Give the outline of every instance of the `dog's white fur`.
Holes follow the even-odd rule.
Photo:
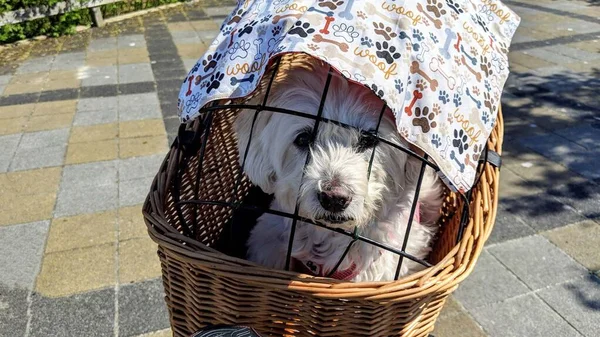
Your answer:
[[[312,130],[315,122],[311,119],[263,110],[255,116],[255,110],[243,110],[236,120],[234,128],[237,135],[241,163],[244,156],[253,124],[252,138],[245,163],[245,171],[252,182],[275,197],[270,209],[293,213],[298,199],[299,216],[349,231],[357,227],[360,234],[397,249],[402,247],[421,163],[403,152],[383,143],[377,145],[369,179],[367,175],[372,148],[362,152],[355,147],[363,130],[375,130],[383,102],[365,87],[347,81],[339,75],[334,75],[329,86],[323,111],[323,117],[357,127],[352,129],[325,122],[320,122],[316,139],[310,149],[310,161],[305,169],[307,151],[299,148],[293,143],[296,136],[304,130]],[[300,67],[292,68],[285,79],[274,83],[268,99],[268,105],[317,115],[329,69],[326,64],[307,58]],[[284,269],[292,219],[264,213],[259,219],[248,240],[248,259],[262,265],[279,269]],[[306,223],[298,222],[293,244],[292,256],[301,261],[310,260],[323,266],[325,274],[334,268],[352,238]],[[440,213],[442,186],[434,171],[427,168],[419,194],[421,215],[420,222],[413,221],[406,250],[409,254],[422,259],[427,257],[432,239],[437,231],[436,223]],[[338,270],[345,270],[355,263],[359,272],[352,281],[378,281],[393,280],[398,260],[398,255],[359,241],[354,244]],[[352,219],[340,224],[328,223],[327,216],[332,215],[320,205],[317,196],[324,183],[334,179],[353,195],[350,205],[340,214],[345,218]],[[379,128],[379,136],[408,148],[407,142],[398,135],[391,112],[387,111]],[[405,275],[423,269],[420,264],[405,258],[399,275]]]

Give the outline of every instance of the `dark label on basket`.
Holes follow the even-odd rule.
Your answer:
[[[238,326],[215,326],[211,327],[208,327],[193,334],[191,337],[262,337],[255,331],[251,327]]]

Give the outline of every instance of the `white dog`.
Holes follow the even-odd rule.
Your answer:
[[[383,104],[369,89],[347,81],[339,75],[333,75],[328,91],[322,117],[355,127],[350,129],[327,121],[319,122],[316,139],[312,140],[314,119],[267,111],[242,110],[233,127],[237,135],[241,163],[246,151],[253,123],[252,137],[245,162],[245,171],[251,181],[267,193],[275,195],[270,209],[294,214],[297,201],[300,216],[333,228],[340,228],[350,232],[357,230],[358,234],[400,250],[403,244],[421,162],[398,149],[380,142],[368,133],[376,130]],[[355,242],[335,273],[331,274],[352,238],[305,222],[298,221],[291,256],[294,270],[320,276],[329,276],[339,279],[357,281],[377,281],[394,280],[399,255],[360,241]],[[300,66],[287,70],[287,78],[274,83],[266,105],[298,111],[313,115],[317,115],[329,70],[328,65],[306,57]],[[265,213],[258,220],[247,243],[249,260],[268,267],[284,269],[293,219]],[[437,231],[436,222],[440,214],[442,189],[440,181],[431,169],[426,169],[419,195],[418,213],[412,223],[405,252],[421,259],[427,258],[432,240]],[[387,110],[377,132],[381,138],[408,148],[407,142],[398,136],[391,111]],[[419,270],[423,266],[404,257],[400,277]],[[371,168],[369,164],[374,149],[375,153]],[[307,155],[310,159],[305,168]]]

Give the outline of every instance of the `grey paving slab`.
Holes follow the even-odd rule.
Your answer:
[[[87,98],[79,100],[77,106],[77,112],[86,111],[96,111],[110,109],[117,109],[117,97],[99,97],[97,98]]]
[[[0,337],[8,337],[25,336],[28,317],[27,316],[27,299],[29,291],[21,288],[12,288],[0,284]]]
[[[144,202],[146,197],[148,194],[153,178],[154,177],[145,177],[131,180],[121,181],[119,183],[119,207],[122,207],[140,204]]]
[[[592,124],[587,124],[574,127],[554,131],[555,133],[570,140],[571,141],[588,149],[600,149],[600,128],[592,126]]]
[[[23,134],[21,132],[16,134],[8,135],[4,136],[0,136],[0,173],[6,172],[11,160],[14,155]]]
[[[119,291],[119,336],[134,336],[141,334],[168,328],[169,324],[168,313],[164,299],[164,293],[161,279],[157,279],[134,284],[122,286]]]
[[[533,294],[528,294],[502,302],[479,308],[471,313],[477,321],[491,337],[580,337],[582,336],[548,306]]]
[[[124,95],[118,97],[119,117],[119,121],[126,121],[157,118],[162,118],[158,97],[157,97],[156,93],[144,93],[146,94]]]
[[[600,53],[595,53],[561,45],[553,46],[547,48],[547,50],[572,58],[582,61],[592,61],[600,59]],[[600,30],[599,28],[596,31]],[[589,23],[586,24],[589,25]]]
[[[54,212],[54,217],[68,216],[77,214],[97,212],[116,208],[118,204],[117,164],[113,161],[105,161],[85,164],[65,166]]]
[[[54,56],[46,56],[48,57],[32,58],[27,60],[22,63],[17,70],[16,74],[32,73],[39,72],[47,72],[51,70],[54,58]]]
[[[528,288],[490,254],[484,250],[480,256],[473,272],[459,287],[453,296],[469,311],[475,310],[480,307],[505,300],[528,292]]]
[[[141,82],[154,81],[154,76],[150,64],[144,63],[136,63],[134,64],[129,64],[119,65],[118,78],[119,83],[130,83]]]
[[[63,170],[61,187],[84,186],[94,186],[98,185],[111,184],[116,182],[118,178],[117,174],[118,170],[117,161],[103,161],[101,162],[96,162],[73,165],[66,165]]]
[[[134,34],[130,35],[122,35],[117,37],[117,46],[119,49],[136,48],[144,47],[146,46],[146,42],[143,34]]]
[[[220,31],[218,30],[206,30],[202,31],[198,31],[198,35],[203,42],[208,45],[219,35]]]
[[[109,38],[103,38],[91,40],[87,47],[87,50],[92,52],[99,51],[103,51],[117,49],[117,41],[116,37],[111,37]]]
[[[587,337],[593,337],[600,336],[600,303],[600,279],[591,275],[590,276],[565,283],[546,289],[539,291],[538,295],[557,312],[580,332]]]
[[[49,167],[60,166],[63,164],[66,150],[65,144],[60,146],[55,146],[24,149],[19,149],[12,160],[9,167],[9,171],[17,171]]]
[[[543,48],[534,48],[523,52],[527,54],[555,64],[566,64],[578,62],[578,60],[564,55],[559,54],[548,49],[545,47]]]
[[[590,149],[573,142],[565,141],[565,138],[553,133],[550,133],[531,137],[521,138],[520,142],[524,145],[545,156],[564,165],[570,169],[588,178],[593,179],[600,178],[600,170],[597,168],[600,167],[600,149]]]
[[[79,69],[85,66],[85,53],[81,52],[77,52],[75,53],[64,53],[56,55],[56,56],[52,65],[52,70],[72,70]]]
[[[92,336],[96,337],[113,336],[115,316],[115,299],[114,288],[61,298],[48,298],[35,294],[32,301],[31,308],[32,319],[29,336],[33,337],[64,336]]]
[[[164,155],[160,154],[159,155],[143,156],[119,160],[118,166],[119,180],[121,181],[155,176],[164,158]]]
[[[570,280],[583,277],[587,274],[587,270],[551,243],[546,239],[538,235],[532,236],[501,243],[488,248],[488,251],[521,280],[531,289],[535,290]]]
[[[600,184],[587,181],[584,182],[558,185],[548,190],[548,194],[554,197],[564,204],[568,205],[587,218],[596,220],[600,220]]]
[[[118,112],[116,108],[111,109],[110,108],[102,110],[96,111],[91,111],[77,112],[74,119],[73,126],[87,126],[101,124],[116,122],[118,119]]]
[[[88,67],[82,74],[81,86],[92,86],[112,84],[118,84],[118,70],[117,66],[103,66],[99,67]]]
[[[220,6],[216,7],[210,7],[204,8],[204,11],[208,16],[213,17],[218,17],[227,16],[237,7],[233,6]],[[223,20],[224,19],[222,19],[215,19],[215,21],[219,21],[220,24]]]
[[[0,227],[0,264],[2,268],[0,275],[0,284],[11,287],[17,287],[25,289],[32,289],[37,275],[44,250],[44,245],[49,226],[49,221],[40,221],[31,223]]]
[[[529,226],[522,218],[508,211],[503,207],[499,207],[496,218],[495,224],[492,232],[486,243],[486,245],[497,243],[528,236],[535,234],[534,229]]]
[[[19,150],[24,149],[42,148],[46,147],[61,146],[66,146],[69,135],[69,129],[65,128],[63,129],[59,129],[29,133],[24,133],[22,137],[21,141],[19,145]]]
[[[172,31],[171,34],[174,42],[178,44],[197,44],[202,43],[202,40],[196,31],[192,30],[187,30],[189,31]]]

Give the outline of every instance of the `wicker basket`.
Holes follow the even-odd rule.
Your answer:
[[[435,321],[448,297],[471,272],[494,224],[498,198],[499,168],[484,163],[480,179],[470,194],[469,218],[459,230],[465,199],[454,193],[446,193],[441,221],[444,225],[429,260],[434,266],[396,281],[387,282],[353,283],[264,268],[217,251],[214,247],[234,211],[231,207],[179,202],[186,200],[220,200],[229,202],[247,195],[252,187],[244,175],[239,188],[233,188],[241,174],[232,124],[237,112],[231,108],[210,115],[212,125],[209,131],[203,128],[203,121],[197,120],[180,131],[152,184],[150,192],[144,205],[144,216],[151,237],[159,245],[158,254],[161,261],[164,287],[174,336],[187,336],[209,324],[248,325],[267,336],[426,336],[433,330]],[[500,112],[497,123],[488,142],[489,149],[501,154],[503,120]]]

